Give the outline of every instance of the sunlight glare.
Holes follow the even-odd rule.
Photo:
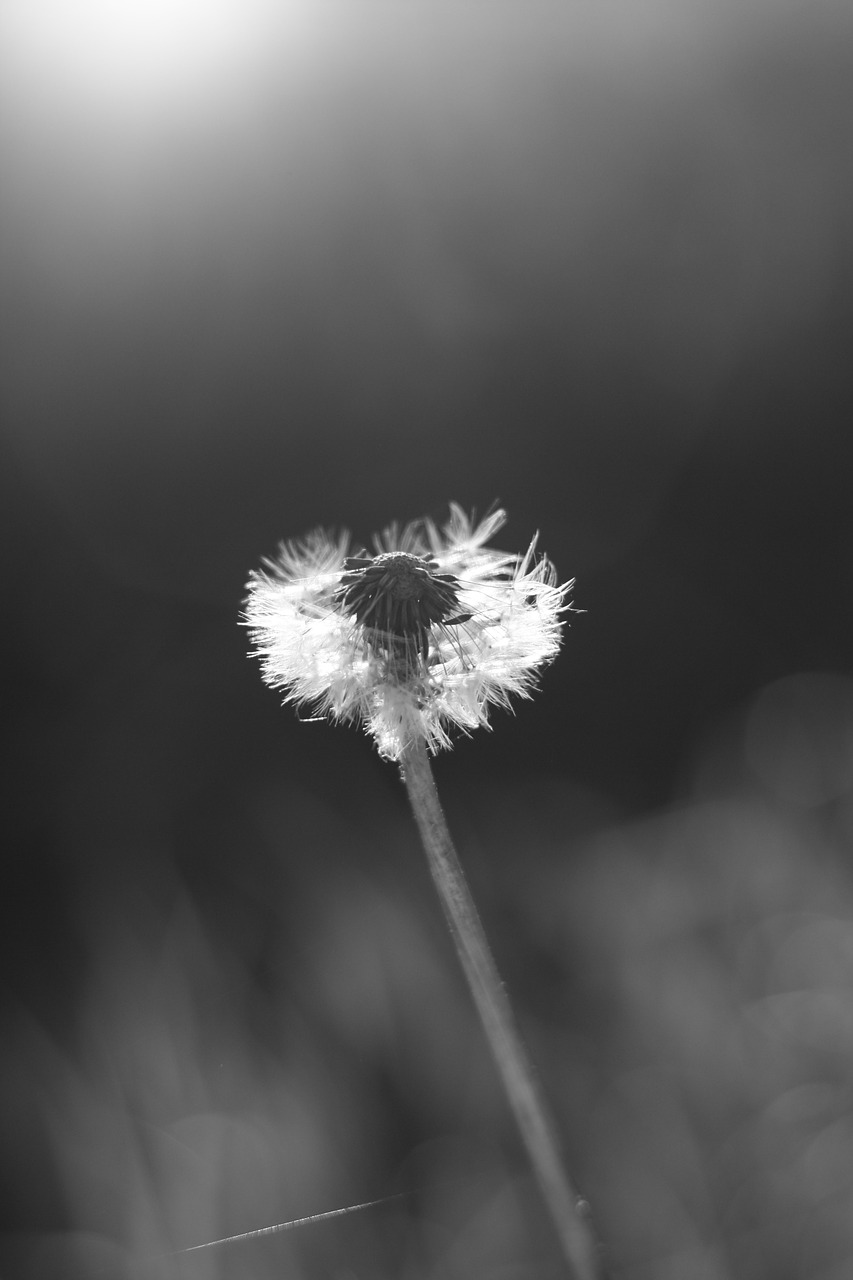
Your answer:
[[[70,93],[75,101],[107,106],[125,103],[140,105],[207,94],[248,69],[276,35],[308,12],[303,0],[290,0],[277,6],[270,0],[11,0],[2,20],[6,60],[14,61],[18,73],[41,82],[48,95]]]

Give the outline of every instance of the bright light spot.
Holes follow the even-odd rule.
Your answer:
[[[275,34],[282,34],[308,7],[308,0],[199,0],[4,0],[0,29],[3,47],[2,63],[19,80],[28,79],[31,92],[36,81],[54,99],[67,94],[76,102],[104,107],[162,102],[207,94],[243,72],[266,50]]]

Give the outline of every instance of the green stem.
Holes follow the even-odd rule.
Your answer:
[[[564,1169],[556,1141],[554,1125],[547,1112],[525,1050],[452,840],[434,783],[430,764],[423,741],[406,749],[401,761],[401,770],[413,812],[427,855],[430,869],[463,968],[520,1133],[556,1229],[573,1280],[595,1280],[599,1273],[596,1245],[580,1199]]]

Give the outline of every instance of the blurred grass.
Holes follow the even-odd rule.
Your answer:
[[[180,857],[157,868],[147,858],[75,884],[73,916],[84,958],[76,998],[59,1034],[23,1006],[8,1019],[2,1050],[5,1146],[17,1165],[16,1193],[33,1229],[5,1239],[6,1273],[33,1276],[397,1277],[558,1275],[557,1261],[401,806],[378,788],[356,821],[283,781],[254,794],[255,833],[209,871]],[[591,1201],[614,1277],[802,1277],[841,1280],[853,1262],[853,1132],[848,1064],[853,1047],[853,887],[849,874],[853,811],[853,682],[808,676],[773,685],[699,752],[682,802],[639,821],[621,821],[553,774],[496,797],[485,782],[449,806],[493,942],[562,1129],[575,1175]],[[156,1255],[222,1236],[403,1190],[407,1198],[339,1223],[307,1227],[291,1235],[155,1263]]]

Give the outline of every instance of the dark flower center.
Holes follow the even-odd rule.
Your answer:
[[[439,572],[437,562],[428,556],[417,556],[404,552],[390,552],[371,557],[352,557],[347,559],[336,598],[337,603],[360,623],[373,631],[414,644],[427,659],[430,629],[437,624],[462,623],[471,615],[455,616],[459,605],[459,583],[454,575]]]

